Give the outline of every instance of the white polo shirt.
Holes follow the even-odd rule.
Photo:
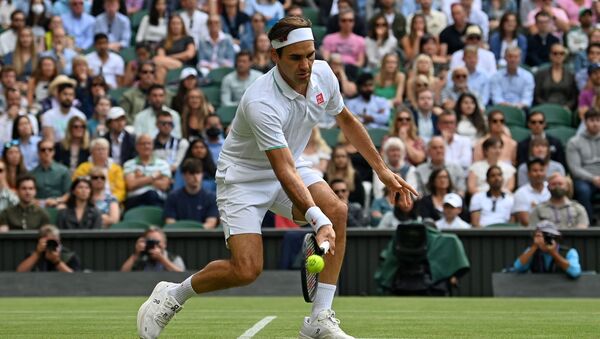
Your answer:
[[[506,223],[510,221],[511,213],[514,203],[514,197],[509,193],[503,193],[499,198],[492,198],[488,192],[477,192],[471,199],[470,208],[469,212],[481,212],[480,221],[480,225],[483,227],[494,224],[501,223]]]
[[[541,192],[536,191],[529,183],[521,187],[515,192],[514,197],[514,206],[511,213],[524,212],[529,212],[536,206],[541,203],[545,202],[549,200],[551,196],[549,191],[547,187],[547,182],[544,182],[544,186]]]
[[[102,64],[102,61],[98,55],[98,53],[94,51],[94,52],[87,54],[85,57],[88,63],[89,67],[95,77],[97,75],[102,75],[108,85],[112,88],[118,88],[117,76],[123,76],[125,71],[125,64],[123,58],[119,55],[113,52],[109,52],[109,56],[106,62]]]
[[[312,73],[307,92],[305,97],[293,90],[282,77],[276,66],[259,78],[247,89],[240,102],[217,164],[218,170],[217,177],[226,170],[225,182],[229,183],[259,180],[275,180],[276,178],[265,151],[285,147],[289,148],[297,165],[303,162],[300,157],[308,142],[313,127],[317,125],[325,114],[332,116],[339,114],[344,106],[337,79],[328,64],[323,61],[314,61]]]
[[[470,229],[471,225],[467,223],[459,217],[457,215],[451,223],[448,223],[446,219],[443,217],[435,222],[437,228],[441,230],[444,229]]]
[[[51,127],[54,131],[54,141],[57,142],[62,141],[65,135],[67,128],[68,122],[72,117],[77,116],[84,120],[87,120],[85,114],[73,106],[66,115],[60,111],[60,107],[55,107],[43,113],[41,117],[42,123],[42,127]]]

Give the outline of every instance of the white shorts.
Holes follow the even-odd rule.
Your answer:
[[[217,187],[217,203],[226,239],[231,235],[252,233],[261,235],[261,224],[268,209],[274,213],[292,220],[292,203],[277,179],[269,179],[245,181],[230,180],[231,174],[218,171],[216,179]],[[297,170],[306,187],[318,182],[325,182],[320,174],[308,166],[300,165]],[[240,170],[235,176],[242,174]],[[228,168],[226,172],[233,169]]]

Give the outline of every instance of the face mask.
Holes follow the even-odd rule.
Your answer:
[[[549,190],[552,198],[560,199],[566,196],[568,191],[562,188],[554,188]]]
[[[38,15],[43,13],[44,9],[44,8],[43,4],[34,4],[33,6],[32,4],[31,10],[34,14]]]
[[[212,138],[217,137],[221,134],[221,129],[220,129],[217,127],[211,127],[206,130],[206,134],[207,136]]]

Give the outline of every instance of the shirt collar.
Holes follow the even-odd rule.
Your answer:
[[[294,100],[299,96],[301,96],[301,94],[295,91],[283,78],[278,68],[280,66],[276,66],[272,69],[274,69],[273,75],[277,89],[290,100]],[[311,74],[311,79],[309,83],[308,89],[312,89],[316,88],[313,80],[313,74]],[[308,90],[307,91],[307,97],[308,95]]]

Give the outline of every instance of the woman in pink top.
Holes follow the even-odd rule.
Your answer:
[[[571,26],[579,26],[579,14],[582,9],[587,9],[591,8],[592,4],[592,0],[556,0],[556,4],[565,11],[569,19]]]

